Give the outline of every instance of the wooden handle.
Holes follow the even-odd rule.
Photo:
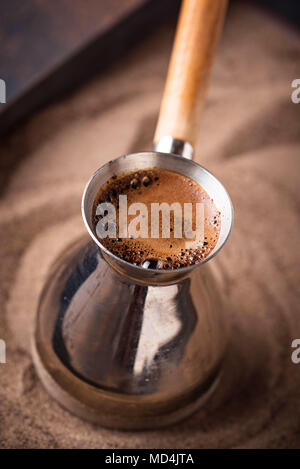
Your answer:
[[[227,0],[183,0],[182,4],[172,53],[163,97],[154,139],[156,143],[162,136],[168,136],[188,142],[194,147],[199,131],[199,123],[203,108],[212,64],[218,40],[222,27],[227,5]]]

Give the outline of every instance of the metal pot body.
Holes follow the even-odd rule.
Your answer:
[[[83,197],[82,208],[84,220],[92,239],[84,239],[71,246],[54,264],[40,301],[33,347],[33,355],[37,370],[46,388],[62,405],[81,417],[108,427],[124,429],[141,429],[165,426],[184,418],[204,404],[206,400],[217,384],[226,347],[226,322],[223,314],[224,300],[207,261],[223,246],[231,230],[233,215],[230,199],[222,184],[209,172],[194,162],[177,156],[152,151],[125,155],[105,165],[96,172],[87,185]],[[103,247],[94,234],[91,220],[92,206],[99,188],[113,175],[136,169],[161,167],[182,173],[195,179],[213,198],[221,213],[221,232],[217,245],[208,258],[198,265],[167,271],[147,269],[129,264],[113,255]]]

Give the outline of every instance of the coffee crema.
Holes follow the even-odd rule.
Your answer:
[[[215,247],[219,236],[221,221],[220,214],[213,201],[206,192],[196,181],[182,174],[161,168],[152,168],[139,170],[112,177],[100,190],[94,202],[93,211],[93,225],[94,231],[102,245],[119,258],[135,265],[155,269],[176,269],[189,266],[203,261]],[[114,205],[116,213],[116,232],[119,236],[119,195],[126,195],[128,206],[133,203],[142,203],[146,205],[149,213],[148,222],[150,234],[151,232],[151,203],[166,203],[171,206],[174,202],[179,202],[183,208],[185,204],[192,204],[193,209],[192,226],[196,233],[193,238],[187,238],[182,227],[182,238],[174,237],[174,212],[170,211],[170,236],[166,238],[161,237],[162,229],[162,215],[159,221],[159,237],[114,237],[99,238],[96,231],[97,225],[104,215],[96,215],[98,204],[108,202]],[[195,228],[196,223],[195,208],[197,203],[203,204],[204,210],[204,227],[201,240],[197,235]],[[128,224],[136,216],[128,214]],[[184,215],[182,215],[182,225],[184,222]]]

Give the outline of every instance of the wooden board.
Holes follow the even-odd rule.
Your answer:
[[[1,13],[0,18],[0,78],[6,81],[6,104],[2,104],[0,95],[0,134],[6,133],[12,126],[37,108],[59,98],[65,93],[72,90],[82,82],[103,69],[113,61],[117,59],[158,25],[177,14],[180,0],[0,0]],[[276,12],[289,19],[295,24],[299,24],[299,0],[259,0],[261,4],[270,7]]]
[[[0,104],[0,134],[7,132],[15,123],[38,107],[60,97],[64,93],[71,90],[118,58],[131,46],[135,44],[146,34],[171,15],[176,14],[179,4],[178,0],[22,0],[0,0],[1,11],[0,24],[1,47],[0,52],[0,78],[6,82],[6,104]]]

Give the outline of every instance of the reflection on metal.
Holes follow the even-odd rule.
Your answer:
[[[182,140],[176,139],[171,136],[164,136],[158,141],[154,145],[154,150],[158,152],[175,154],[175,155],[183,157],[188,159],[192,159],[194,152],[193,148],[191,144]]]
[[[182,326],[180,319],[176,315],[176,296],[178,291],[176,286],[171,285],[165,288],[149,287],[144,305],[144,311],[143,322],[140,333],[139,346],[137,349],[134,366],[134,374],[144,373],[150,363],[154,363],[157,352],[157,348],[160,349],[165,344],[172,343],[172,340],[176,340],[176,337],[179,333]],[[155,342],[152,340],[155,336]]]
[[[84,193],[82,209],[85,223],[93,241],[84,239],[69,248],[57,261],[51,271],[40,300],[34,341],[33,356],[39,374],[49,392],[64,406],[77,415],[108,427],[128,429],[154,428],[171,424],[185,417],[203,405],[218,383],[226,342],[226,337],[223,310],[224,304],[219,287],[211,272],[208,260],[220,250],[229,236],[233,219],[232,206],[226,190],[214,176],[199,165],[189,160],[173,155],[154,152],[144,152],[123,156],[103,166],[90,180]],[[213,198],[221,213],[221,231],[217,245],[206,260],[197,265],[167,271],[141,268],[128,263],[113,255],[103,247],[94,234],[91,220],[92,206],[99,189],[112,175],[146,167],[160,167],[180,172],[196,180]]]

